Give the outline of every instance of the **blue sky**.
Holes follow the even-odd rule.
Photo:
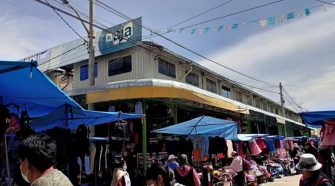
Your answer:
[[[326,110],[335,109],[335,65],[334,61],[335,25],[335,6],[328,5],[326,13],[322,7],[323,3],[313,0],[285,0],[274,4],[214,21],[191,27],[198,30],[193,34],[186,31],[166,34],[165,36],[186,47],[235,70],[266,82],[277,85],[281,82],[286,90],[296,103],[309,110]],[[0,60],[17,60],[62,43],[79,38],[52,10],[32,0],[1,0],[0,5],[0,20],[2,25],[0,31]],[[276,0],[210,0],[206,1],[194,0],[171,0],[167,1],[157,0],[146,0],[142,1],[128,0],[119,1],[107,0],[100,0],[108,5],[132,18],[142,17],[143,24],[153,29],[164,29],[211,9],[226,2],[226,4],[173,28],[177,29],[271,2]],[[145,39],[158,43],[177,53],[189,58],[231,79],[264,89],[279,92],[278,87],[272,87],[246,78],[201,58],[159,37]],[[96,21],[109,27],[124,22],[125,20],[97,6],[95,10]],[[277,17],[295,11],[295,19],[261,27],[258,21],[272,16]],[[88,0],[69,0],[71,5],[88,16]],[[62,16],[71,24],[80,35],[86,35],[85,31],[79,21],[64,15]],[[279,102],[279,95],[271,92],[252,89],[257,92]],[[298,16],[296,12],[310,8],[311,16]],[[227,31],[227,27],[236,23],[240,23],[237,29]],[[216,28],[223,25],[222,31],[212,30],[206,33],[205,28]],[[59,5],[60,0],[48,0],[52,4]],[[286,96],[286,106],[290,106],[292,101]],[[64,6],[58,6],[68,11]],[[142,35],[148,35],[145,31]],[[297,107],[292,110],[299,110]]]

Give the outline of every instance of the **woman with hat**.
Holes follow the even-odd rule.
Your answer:
[[[301,171],[302,175],[301,180],[300,178],[299,186],[332,186],[334,185],[332,181],[323,174],[321,174],[320,169],[323,166],[318,162],[313,154],[306,153],[306,154],[301,155],[299,162],[296,166],[297,169]]]

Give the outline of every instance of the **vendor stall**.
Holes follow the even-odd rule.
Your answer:
[[[10,173],[10,163],[8,155],[8,151],[16,149],[12,145],[18,144],[21,139],[33,132],[39,132],[54,128],[72,129],[76,129],[82,124],[90,126],[127,119],[142,118],[143,114],[129,114],[117,112],[100,112],[84,110],[80,105],[67,95],[44,74],[37,68],[37,62],[22,62],[0,61],[0,132],[2,137],[0,141],[1,147],[1,151],[5,151],[6,157],[1,158],[1,164],[4,165],[3,161],[5,158],[6,170],[6,182],[11,183],[12,181]],[[18,131],[20,131],[20,135],[18,137]],[[12,144],[7,147],[8,143]],[[10,141],[7,142],[7,137]],[[60,134],[65,135],[65,133]]]

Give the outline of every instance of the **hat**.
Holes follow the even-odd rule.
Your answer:
[[[172,154],[170,155],[169,156],[167,161],[174,160],[178,159],[178,157]]]
[[[179,164],[182,165],[188,164],[188,159],[186,154],[182,154],[180,155],[178,161],[179,159]]]
[[[296,143],[294,143],[293,147],[299,148],[299,145]]]
[[[235,156],[239,154],[235,151],[232,151],[231,154],[231,156]]]
[[[322,166],[316,159],[314,155],[307,153],[302,155],[301,156],[299,162],[296,166],[296,167],[298,170],[313,171],[319,170]]]

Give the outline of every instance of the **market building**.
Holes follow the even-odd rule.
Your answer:
[[[298,113],[286,108],[285,113],[282,113],[281,105],[235,82],[167,49],[155,43],[148,41],[142,41],[141,18],[137,18],[133,21],[114,26],[107,30],[97,33],[96,40],[97,41],[95,67],[95,86],[90,87],[88,80],[88,57],[86,47],[81,39],[75,40],[49,49],[38,55],[40,68],[64,90],[84,107],[89,103],[93,104],[96,110],[111,111],[135,112],[141,106],[140,111],[146,114],[147,131],[187,120],[200,115],[209,115],[237,121],[246,133],[266,133],[276,135],[285,135],[285,124],[288,136],[294,136],[309,135],[309,129],[305,127]],[[118,37],[112,33],[121,33],[123,37]]]

